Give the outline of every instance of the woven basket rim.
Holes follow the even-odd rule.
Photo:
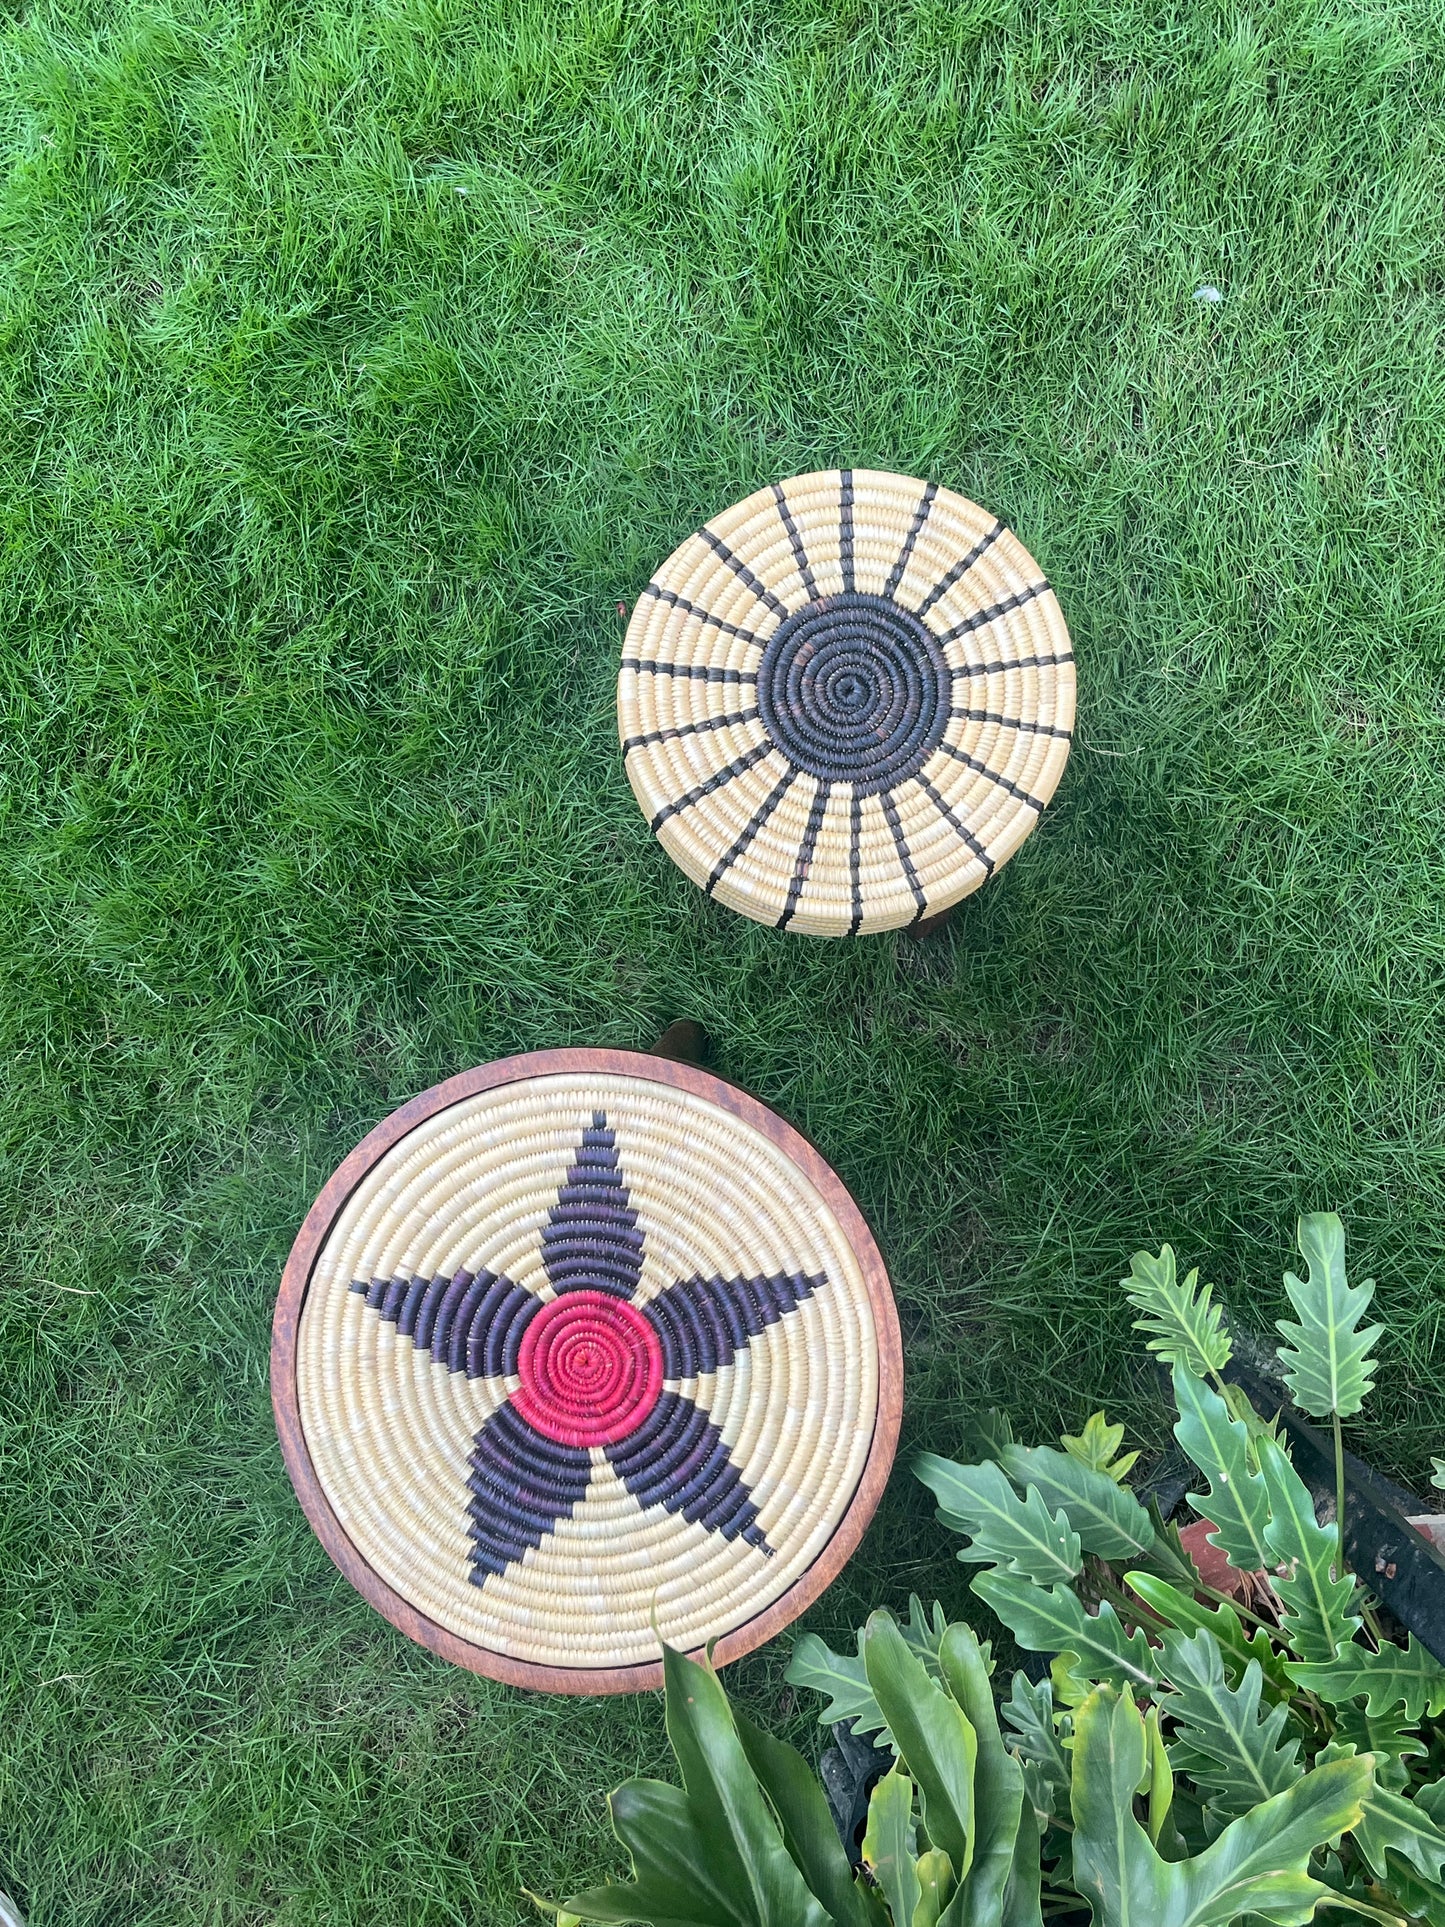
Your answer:
[[[308,1212],[286,1260],[273,1318],[270,1370],[273,1409],[286,1470],[304,1512],[330,1559],[364,1598],[407,1637],[466,1669],[503,1683],[567,1694],[599,1695],[660,1688],[662,1663],[572,1669],[517,1659],[466,1640],[431,1619],[393,1589],[361,1554],[335,1512],[317,1474],[303,1431],[297,1387],[297,1354],[301,1315],[317,1261],[341,1211],[378,1162],[424,1122],[469,1097],[505,1085],[567,1075],[615,1075],[692,1093],[752,1126],[789,1157],[835,1215],[862,1272],[874,1320],[879,1388],[872,1440],[860,1479],[836,1529],[814,1563],[778,1599],[716,1641],[714,1662],[724,1664],[763,1645],[817,1599],[851,1557],[872,1518],[891,1472],[901,1422],[903,1353],[896,1306],[883,1257],[862,1212],[837,1174],[805,1134],[753,1095],[701,1066],[640,1051],[603,1047],[571,1047],[515,1054],[455,1075],[416,1096],[381,1119],[336,1168]]]

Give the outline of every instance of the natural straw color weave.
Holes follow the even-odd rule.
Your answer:
[[[632,788],[669,854],[702,889],[750,917],[804,933],[836,936],[908,926],[976,890],[1020,846],[1054,791],[1067,760],[1076,694],[1070,640],[1054,592],[1017,538],[985,510],[946,489],[888,473],[844,470],[804,475],[756,492],[687,539],[641,593],[627,630],[618,693],[620,733]]]
[[[655,1067],[655,1075],[613,1069],[521,1076],[438,1107],[374,1160],[324,1230],[295,1325],[294,1396],[309,1471],[351,1550],[421,1620],[467,1643],[477,1670],[614,1669],[651,1666],[663,1640],[688,1650],[746,1627],[815,1568],[854,1502],[874,1441],[880,1398],[880,1341],[874,1291],[837,1210],[779,1139],[796,1135],[748,1099],[693,1068],[599,1052],[607,1063]]]

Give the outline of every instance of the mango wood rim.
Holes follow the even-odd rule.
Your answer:
[[[878,1353],[878,1404],[868,1458],[847,1510],[816,1562],[760,1614],[717,1640],[713,1660],[721,1665],[756,1650],[808,1608],[830,1585],[859,1544],[887,1484],[897,1444],[902,1408],[902,1347],[896,1308],[883,1258],[862,1213],[836,1173],[798,1130],[752,1095],[695,1064],[636,1051],[604,1048],[566,1048],[518,1054],[459,1074],[418,1095],[383,1119],[341,1163],[318,1195],[297,1235],[284,1269],[273,1321],[270,1371],[273,1408],[285,1466],[304,1513],[331,1560],[362,1596],[404,1635],[457,1665],[506,1684],[569,1694],[603,1695],[658,1688],[664,1683],[661,1663],[609,1668],[564,1668],[520,1660],[469,1642],[433,1621],[393,1590],[360,1553],[335,1516],[316,1474],[303,1433],[295,1381],[299,1319],[316,1261],[333,1224],[355,1189],[380,1158],[417,1126],[458,1101],[505,1084],[554,1074],[614,1074],[668,1086],[699,1096],[756,1128],[796,1164],[834,1212],[863,1273],[873,1313]]]

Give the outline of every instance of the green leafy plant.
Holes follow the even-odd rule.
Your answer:
[[[988,1653],[964,1624],[943,1629],[931,1669],[886,1612],[872,1617],[859,1643],[867,1689],[891,1738],[897,1761],[872,1790],[863,1845],[864,1871],[855,1872],[836,1833],[823,1790],[800,1754],[733,1711],[712,1668],[669,1651],[665,1656],[667,1728],[684,1787],[635,1780],[615,1790],[610,1803],[614,1829],[633,1860],[634,1880],[590,1889],[553,1909],[559,1922],[651,1922],[656,1927],[971,1927],[1041,1927],[1039,1833],[1020,1762],[1004,1744],[992,1696]]]
[[[1046,1920],[1106,1927],[1293,1927],[1331,1909],[1379,1922],[1445,1927],[1445,1733],[1445,1670],[1417,1642],[1389,1643],[1367,1591],[1344,1566],[1338,1528],[1323,1525],[1279,1438],[1225,1378],[1231,1339],[1220,1309],[1192,1271],[1181,1282],[1169,1248],[1135,1258],[1125,1285],[1149,1348],[1170,1368],[1178,1413],[1174,1433],[1202,1478],[1192,1502],[1239,1582],[1238,1595],[1206,1585],[1178,1533],[1126,1485],[1134,1457],[1102,1412],[1055,1448],[1020,1445],[1002,1413],[975,1420],[968,1464],[923,1453],[914,1468],[937,1496],[941,1522],[967,1539],[959,1558],[980,1568],[970,1583],[1025,1649],[1054,1656],[1046,1679],[1015,1673],[996,1706],[991,1653],[969,1627],[913,1599],[906,1625],[875,1612],[847,1655],[806,1634],[796,1645],[787,1678],[825,1696],[822,1720],[879,1736],[892,1762],[871,1791],[858,1868],[840,1843],[820,1784],[800,1754],[733,1711],[710,1665],[666,1654],[667,1727],[684,1785],[633,1780],[613,1793],[610,1814],[635,1876],[551,1905],[559,1924],[645,1922],[655,1927],[1042,1927]],[[1369,1386],[1368,1288],[1347,1286],[1337,1220],[1301,1223],[1309,1281],[1291,1278],[1290,1381],[1335,1420],[1353,1415]]]
[[[1106,1723],[1119,1776],[1134,1775],[1137,1827],[1163,1862],[1195,1865],[1238,1827],[1337,1764],[1368,1759],[1356,1818],[1322,1836],[1269,1900],[1235,1898],[1236,1913],[1184,1913],[1181,1919],[1307,1919],[1324,1903],[1381,1920],[1445,1924],[1445,1729],[1445,1669],[1412,1638],[1402,1647],[1385,1637],[1374,1600],[1344,1562],[1342,1502],[1326,1526],[1274,1430],[1224,1376],[1232,1346],[1223,1312],[1194,1270],[1181,1279],[1169,1247],[1135,1257],[1123,1284],[1148,1347],[1170,1370],[1177,1411],[1175,1436],[1202,1479],[1191,1503],[1239,1580],[1231,1592],[1205,1584],[1178,1535],[1131,1493],[1115,1462],[1123,1434],[1099,1413],[1060,1449],[1021,1446],[998,1420],[974,1429],[995,1446],[970,1464],[922,1453],[913,1468],[937,1496],[940,1522],[967,1537],[959,1559],[981,1568],[970,1583],[1024,1649],[1053,1656],[1049,1679],[1035,1688],[1017,1676],[1003,1710],[1044,1834],[1045,1881],[1088,1896],[1100,1923],[1169,1921],[1183,1905],[1139,1845],[1117,1796],[1112,1807],[1122,1832],[1107,1873],[1092,1851],[1081,1860],[1077,1805],[1097,1797],[1096,1777],[1079,1778]],[[1340,1462],[1340,1421],[1357,1413],[1370,1386],[1377,1326],[1361,1326],[1374,1287],[1348,1285],[1340,1220],[1322,1213],[1299,1222],[1307,1278],[1285,1278],[1296,1321],[1284,1322],[1284,1367],[1295,1398],[1314,1418],[1331,1418]],[[836,1659],[819,1640],[803,1638],[788,1673],[797,1685],[822,1685]],[[877,1712],[859,1686],[843,1715],[834,1703],[822,1717],[856,1716],[864,1730],[878,1730]]]
[[[860,1869],[853,1869],[833,1827],[823,1791],[800,1754],[733,1711],[712,1668],[669,1651],[665,1658],[668,1731],[684,1787],[638,1780],[617,1789],[610,1804],[614,1829],[632,1859],[633,1880],[606,1884],[549,1907],[560,1926],[644,1921],[655,1927],[1035,1927],[1085,1900],[1101,1927],[1222,1927],[1246,1914],[1257,1922],[1301,1923],[1334,1891],[1309,1868],[1330,1841],[1360,1824],[1373,1773],[1369,1755],[1344,1753],[1311,1772],[1283,1772],[1196,1854],[1187,1854],[1169,1821],[1174,1777],[1155,1713],[1144,1719],[1127,1691],[1099,1684],[1061,1722],[1053,1717],[1049,1692],[1015,1676],[1006,1737],[994,1701],[987,1651],[965,1624],[945,1626],[931,1671],[887,1613],[874,1613],[861,1638],[861,1660],[895,1758],[870,1795]],[[1060,1838],[1045,1870],[1044,1829]],[[1197,1743],[1211,1743],[1207,1715]]]
[[[1292,1272],[1285,1273],[1285,1290],[1300,1322],[1278,1321],[1277,1327],[1288,1343],[1280,1355],[1287,1383],[1297,1406],[1312,1417],[1332,1420],[1336,1472],[1337,1570],[1345,1567],[1345,1482],[1341,1419],[1358,1413],[1373,1382],[1374,1362],[1367,1351],[1384,1327],[1377,1324],[1361,1330],[1357,1328],[1374,1295],[1374,1280],[1350,1288],[1345,1275],[1343,1225],[1335,1213],[1308,1214],[1299,1220],[1298,1243],[1310,1274],[1306,1284]]]

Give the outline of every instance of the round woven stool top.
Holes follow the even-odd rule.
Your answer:
[[[1056,787],[1068,756],[1076,688],[1068,633],[1051,586],[1016,537],[986,510],[943,488],[888,473],[842,470],[799,476],[753,494],[686,539],[642,592],[629,622],[619,683],[619,724],[629,779],[667,852],[702,889],[750,917],[807,934],[846,935],[904,926],[941,911],[979,887],[1020,846]]]
[[[715,1639],[719,1661],[753,1649],[804,1609],[828,1584],[858,1542],[888,1477],[900,1419],[901,1353],[893,1299],[878,1249],[842,1183],[805,1139],[759,1102],[697,1067],[633,1052],[567,1049],[514,1058],[450,1079],[388,1117],[340,1166],[311,1210],[286,1267],[274,1325],[271,1381],[283,1451],[297,1493],[326,1550],[367,1599],[408,1635],[473,1670],[516,1683],[574,1692],[617,1692],[661,1683],[659,1640],[692,1651]]]

